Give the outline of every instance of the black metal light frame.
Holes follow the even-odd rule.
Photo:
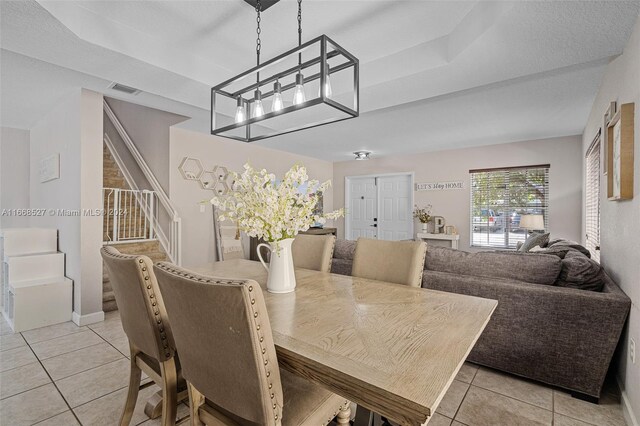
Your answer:
[[[216,86],[211,89],[211,134],[247,142],[255,141],[357,117],[359,116],[359,62],[357,58],[325,35],[321,35],[276,57],[240,74]],[[280,79],[300,73],[305,69],[320,64],[320,72],[303,78],[305,82],[320,80],[320,87],[324,88],[329,70],[329,59],[342,54],[348,61],[339,65],[331,67],[331,73],[336,73],[353,67],[353,109],[327,96],[324,90],[320,90],[320,95],[302,103],[288,106],[278,111],[271,111],[259,117],[250,117],[250,109],[255,90],[265,85],[275,82]],[[300,110],[313,107],[321,104],[327,105],[348,116],[336,117],[259,135],[252,135],[251,126],[260,123],[267,124],[269,119]],[[244,102],[247,119],[241,122],[216,127],[216,105],[217,97],[225,97],[234,102],[240,97]],[[264,70],[273,65],[287,58],[300,54],[316,43],[320,43],[320,55],[311,59],[301,62],[297,65],[272,75],[264,75]],[[247,77],[260,73],[260,81],[247,85],[241,89],[233,91],[225,90],[229,86]],[[222,134],[246,126],[244,137]],[[282,86],[282,92],[294,88],[295,82]],[[271,91],[263,93],[263,97],[268,97],[275,94]],[[332,51],[328,50],[331,45]]]

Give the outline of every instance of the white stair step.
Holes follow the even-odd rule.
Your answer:
[[[64,276],[65,253],[58,252],[53,253],[18,256],[10,256],[6,257],[7,273],[7,278],[10,283],[29,280],[34,280],[46,278],[58,278]]]
[[[4,239],[3,252],[3,256],[13,256],[38,253],[57,252],[57,230],[49,228],[7,228],[0,230],[0,237]]]
[[[49,285],[64,284],[68,278],[62,276],[60,277],[50,277],[46,278],[34,279],[19,281],[9,282],[9,286],[10,290],[19,291],[19,289],[30,287],[45,285]]]
[[[14,332],[18,332],[38,328],[71,320],[72,314],[72,301],[73,281],[65,277],[63,280],[24,287],[15,289],[9,292],[8,302],[3,308],[3,313]]]

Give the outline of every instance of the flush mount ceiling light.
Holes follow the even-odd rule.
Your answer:
[[[371,152],[367,151],[357,151],[353,153],[355,155],[355,159],[358,160],[366,160],[370,159],[370,156]]]
[[[211,134],[248,142],[254,141],[356,117],[359,115],[359,63],[358,59],[326,36],[322,35],[302,44],[302,25],[301,0],[298,0],[298,46],[264,63],[260,63],[261,38],[261,13],[279,0],[244,0],[254,6],[257,15],[256,66],[216,86],[211,89]]]

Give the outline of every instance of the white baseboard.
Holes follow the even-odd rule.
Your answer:
[[[103,311],[100,311],[89,314],[83,315],[78,314],[74,311],[72,315],[72,320],[75,324],[79,326],[83,326],[104,321],[105,316]]]
[[[628,426],[640,426],[636,416],[631,405],[629,397],[621,383],[619,378],[616,378],[617,382],[618,382],[618,386],[621,392],[621,403],[624,417],[626,422]]]

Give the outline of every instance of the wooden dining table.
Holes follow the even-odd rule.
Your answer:
[[[321,385],[362,407],[403,425],[419,425],[425,423],[434,412],[496,308],[498,301],[342,275],[299,269],[295,272],[297,284],[295,291],[287,294],[271,294],[266,290],[267,272],[259,262],[239,259],[212,263],[189,269],[195,272],[215,277],[253,279],[259,283],[263,290],[279,363],[281,367]]]

